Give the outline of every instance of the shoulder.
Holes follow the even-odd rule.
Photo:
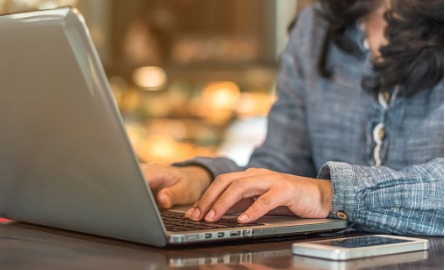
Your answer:
[[[326,28],[327,24],[327,22],[323,17],[321,13],[321,7],[319,3],[316,3],[309,6],[302,11],[299,15],[297,20],[300,25],[305,25],[307,29],[308,28]]]
[[[299,14],[295,24],[290,31],[285,54],[289,54],[301,59],[299,61],[307,62],[301,58],[304,58],[310,57],[306,60],[313,59],[318,59],[322,44],[326,34],[327,23],[318,12],[319,6],[320,5],[314,4],[305,9]]]
[[[291,42],[295,41],[299,41],[301,43],[307,43],[307,41],[311,41],[322,40],[326,32],[327,27],[327,23],[322,17],[319,12],[320,6],[317,4],[315,4],[310,6],[304,10],[299,14],[295,24],[291,30],[289,38]]]

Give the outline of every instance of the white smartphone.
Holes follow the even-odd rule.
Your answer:
[[[346,237],[326,240],[322,240],[307,242],[300,242],[292,244],[292,250],[293,254],[320,258],[334,260],[345,260],[368,257],[393,254],[399,253],[416,251],[429,249],[429,243],[427,239],[423,239],[389,235],[364,235],[366,236]]]

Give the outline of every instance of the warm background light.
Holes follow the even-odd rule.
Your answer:
[[[237,107],[240,96],[240,89],[236,83],[228,81],[214,81],[206,84],[202,91],[202,94],[193,100],[190,105],[190,110],[196,115],[205,119],[211,123],[216,124],[224,124],[232,118],[234,114],[234,109]]]
[[[238,86],[234,82],[226,81],[220,82],[214,82],[210,83],[204,88],[202,96],[203,102],[207,105],[217,110],[222,110],[233,109],[237,104],[240,94],[240,90]]]
[[[279,56],[287,39],[287,27],[301,5],[313,0],[253,0],[195,1],[173,0],[169,1],[147,0],[115,1],[109,0],[0,0],[0,14],[70,6],[75,7],[84,17],[107,76],[133,147],[141,161],[169,163],[198,156],[211,156],[222,154],[231,158],[240,164],[245,164],[251,151],[263,141],[266,130],[266,116],[274,100],[276,76]],[[250,10],[247,17],[245,10]]]
[[[166,72],[162,68],[154,66],[147,66],[141,67],[136,69],[133,74],[133,79],[135,84],[146,90],[159,90],[166,84],[167,78]]]

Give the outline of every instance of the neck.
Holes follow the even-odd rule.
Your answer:
[[[374,59],[378,60],[380,56],[380,50],[379,52],[380,47],[387,44],[387,41],[385,37],[384,33],[387,23],[384,18],[384,14],[387,9],[386,5],[383,5],[377,9],[373,12],[363,18],[363,25],[366,36],[368,42],[369,48],[371,51]]]

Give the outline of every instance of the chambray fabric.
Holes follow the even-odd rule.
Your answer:
[[[346,54],[331,44],[328,63],[334,74],[329,81],[321,77],[317,70],[317,64],[325,31],[325,23],[316,15],[312,6],[302,13],[289,38],[289,42],[282,56],[277,86],[279,96],[268,117],[268,134],[263,145],[254,151],[247,167],[265,168],[285,173],[332,180],[333,194],[331,217],[336,219],[338,211],[345,214],[349,222],[356,228],[367,231],[408,235],[443,235],[444,223],[444,140],[443,81],[431,89],[422,91],[411,97],[400,95],[392,96],[386,109],[379,103],[377,94],[364,91],[361,86],[362,78],[373,73],[369,50],[363,46],[364,34],[357,25],[352,25],[345,34],[361,49],[357,55]],[[214,158],[199,157],[176,165],[181,166],[195,164],[205,167],[215,176],[225,173],[244,170],[231,160],[222,157]],[[381,166],[375,166],[373,130],[378,123],[383,123],[385,132],[380,152]]]

